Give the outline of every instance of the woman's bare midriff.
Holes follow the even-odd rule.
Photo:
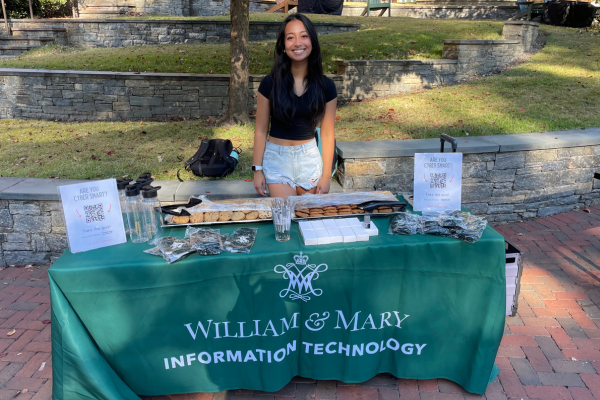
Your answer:
[[[271,137],[269,135],[268,142],[279,145],[284,146],[297,146],[311,142],[311,141],[315,139],[301,140],[293,140],[283,139]]]

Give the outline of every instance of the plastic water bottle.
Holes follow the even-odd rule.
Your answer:
[[[163,227],[162,229],[163,221],[160,209],[160,203],[157,198],[157,193],[160,187],[142,191],[144,215],[144,217],[148,239],[151,244],[158,238],[163,237]]]
[[[126,234],[128,233],[128,226],[126,206],[125,201],[126,203],[126,189],[129,184],[130,180],[125,181],[125,180],[122,181],[118,180],[117,183],[118,192],[121,210],[122,212],[123,222]]]
[[[139,186],[135,185],[130,185],[126,191],[126,204],[127,216],[129,227],[129,233],[132,243],[143,243],[148,241],[147,229],[145,225],[143,202]]]

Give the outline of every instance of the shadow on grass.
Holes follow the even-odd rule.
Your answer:
[[[207,126],[206,121],[194,120],[171,122],[133,122],[61,123],[44,121],[4,120],[0,122],[4,129],[0,135],[1,148],[0,167],[3,176],[92,179],[127,176],[133,178],[148,170],[158,179],[176,179],[176,172],[183,167],[184,162],[194,154],[202,139],[229,138],[235,145],[243,148],[238,169],[226,179],[243,179],[252,172],[246,171],[252,163],[251,140],[253,129],[247,125],[229,129]],[[199,179],[183,169],[180,174],[184,180]]]

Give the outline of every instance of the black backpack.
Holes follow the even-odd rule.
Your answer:
[[[184,168],[197,176],[204,177],[223,177],[233,172],[238,163],[237,155],[242,151],[233,147],[232,142],[228,139],[214,139],[206,140],[202,141],[197,153],[184,164]]]

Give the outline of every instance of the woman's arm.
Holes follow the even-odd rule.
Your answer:
[[[330,187],[330,183],[332,172],[332,168],[335,140],[335,121],[337,102],[337,98],[326,103],[325,113],[321,125],[321,145],[323,165],[323,174],[317,186],[316,194],[325,194],[329,193]]]
[[[256,125],[254,134],[253,165],[263,166],[263,158],[266,144],[270,118],[270,109],[269,100],[260,93],[257,93]],[[254,171],[254,185],[256,192],[262,196],[267,196],[266,191],[266,183],[263,171]]]

